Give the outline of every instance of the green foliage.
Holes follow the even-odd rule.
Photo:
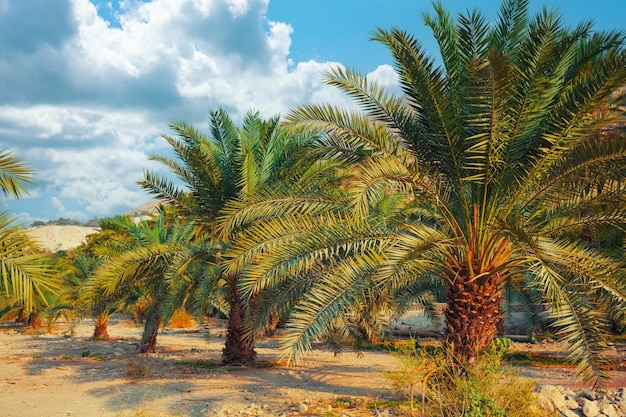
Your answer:
[[[8,213],[2,212],[0,216],[0,298],[4,298],[3,304],[12,304],[19,308],[25,308],[28,312],[39,310],[48,305],[48,298],[60,289],[58,277],[47,256],[41,253],[39,246],[26,232],[23,226],[16,223]],[[33,184],[33,171],[16,156],[7,151],[0,151],[0,189],[5,196],[20,198],[26,193],[25,184]]]
[[[180,215],[199,224],[198,235],[203,235],[213,250],[205,252],[212,265],[204,274],[197,274],[180,294],[191,300],[191,306],[198,316],[206,315],[211,306],[228,313],[230,319],[223,359],[227,363],[250,363],[250,358],[254,356],[252,340],[253,334],[249,331],[244,298],[239,290],[239,281],[242,274],[226,270],[224,263],[232,246],[239,236],[251,223],[245,220],[233,225],[227,232],[217,224],[218,219],[228,222],[234,215],[228,208],[229,203],[246,198],[259,198],[272,188],[285,189],[306,167],[300,167],[299,154],[308,146],[311,136],[293,133],[281,127],[278,116],[265,120],[255,110],[245,113],[241,127],[236,126],[225,110],[219,109],[210,114],[208,135],[185,122],[174,122],[169,125],[176,136],[164,135],[176,155],[176,159],[153,154],[152,159],[163,164],[183,183],[184,187],[169,179],[148,171],[139,185],[153,195],[172,204]],[[266,324],[270,322],[268,316],[276,313],[276,308],[265,308],[254,312],[254,317]],[[288,210],[284,207],[272,207],[268,216],[278,210]]]
[[[495,337],[489,349],[489,353],[493,356],[497,357],[501,357],[506,354],[512,343],[511,339],[504,337]]]
[[[450,349],[441,349],[428,351],[419,347],[414,339],[397,346],[393,354],[399,358],[399,363],[395,370],[384,373],[396,391],[407,393],[412,415],[416,415],[418,408],[421,416],[462,417],[512,417],[519,416],[538,417],[546,415],[536,406],[532,391],[532,384],[522,380],[511,371],[501,367],[502,352],[509,346],[506,341],[495,342],[488,352],[480,356],[471,364],[461,363]],[[421,396],[421,404],[416,405],[415,397]]]
[[[25,184],[33,184],[33,177],[34,173],[31,168],[24,164],[20,159],[20,158],[5,150],[0,150],[0,189],[5,196],[10,196],[16,198],[21,198],[26,192]]]
[[[136,223],[126,216],[121,216],[103,222],[103,231],[109,233],[99,238],[93,249],[95,253],[101,256],[103,261],[81,286],[82,297],[92,303],[98,314],[106,314],[105,309],[115,305],[114,301],[125,302],[127,306],[143,303],[146,314],[144,333],[140,346],[141,351],[153,350],[156,342],[156,328],[160,325],[163,318],[167,321],[181,302],[192,273],[203,271],[206,257],[213,255],[209,247],[203,246],[205,240],[197,235],[197,225],[191,221],[182,221],[163,209],[156,218]]]
[[[403,92],[398,98],[353,69],[333,68],[324,81],[354,99],[361,112],[343,109],[326,104],[305,104],[286,115],[291,129],[319,137],[308,156],[319,171],[301,188],[268,191],[264,197],[232,201],[219,225],[225,236],[238,235],[229,252],[229,272],[244,275],[240,288],[270,310],[290,312],[289,331],[282,346],[290,359],[299,360],[315,340],[330,335],[374,335],[375,326],[365,326],[381,312],[400,309],[412,301],[424,300],[429,290],[445,288],[447,339],[464,361],[470,361],[489,346],[501,321],[504,283],[518,290],[532,291],[537,301],[550,307],[548,323],[558,338],[569,343],[571,359],[579,364],[578,375],[601,382],[605,376],[602,344],[613,323],[626,323],[626,271],[622,262],[594,247],[592,230],[623,230],[626,226],[626,140],[614,127],[624,124],[624,113],[606,104],[626,78],[625,31],[595,31],[589,22],[565,28],[557,12],[544,9],[532,16],[527,0],[504,0],[495,21],[489,24],[478,10],[452,17],[440,2],[423,19],[438,41],[441,65],[414,36],[400,29],[376,29],[372,37],[390,50]],[[252,225],[240,235],[242,225]]]
[[[95,228],[100,226],[100,221],[96,216],[92,219],[85,223],[78,220],[73,219],[69,219],[61,217],[61,218],[54,220],[43,221],[39,220],[35,221],[31,224],[31,227],[52,226],[74,226],[91,227]]]
[[[415,415],[415,398],[418,388],[422,387],[430,376],[434,362],[428,360],[428,354],[418,348],[417,340],[411,338],[407,343],[396,343],[391,345],[393,348],[392,353],[400,360],[400,364],[392,371],[385,372],[385,376],[391,383],[393,389],[399,392],[407,391],[411,409],[411,415]],[[426,398],[422,395],[422,399]]]

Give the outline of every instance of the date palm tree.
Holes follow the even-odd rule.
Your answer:
[[[31,313],[38,301],[47,306],[46,293],[54,293],[59,290],[59,280],[47,257],[36,242],[27,234],[24,228],[20,225],[6,212],[1,212],[0,217],[0,289],[9,302],[19,304],[26,312]],[[33,171],[17,157],[9,152],[0,151],[0,187],[5,197],[21,198],[26,192],[25,185],[33,183]]]
[[[158,330],[174,309],[169,301],[174,297],[177,284],[184,279],[187,268],[203,259],[195,257],[191,249],[195,243],[196,234],[195,225],[191,222],[168,218],[164,210],[154,219],[136,223],[127,216],[118,216],[110,220],[116,222],[116,234],[103,242],[98,251],[105,255],[106,260],[84,284],[83,289],[87,297],[92,299],[103,295],[109,299],[125,300],[127,304],[139,300],[145,303],[146,314],[144,332],[139,345],[139,350],[142,354],[155,352]]]
[[[49,309],[48,314],[54,316],[64,315],[69,318],[73,315],[93,317],[94,321],[93,340],[104,340],[109,338],[108,329],[109,318],[116,312],[120,310],[123,302],[119,297],[115,297],[106,293],[106,289],[101,286],[93,287],[94,272],[104,264],[109,257],[119,255],[120,249],[120,241],[127,241],[133,237],[128,235],[128,229],[134,226],[134,222],[123,216],[118,216],[111,218],[106,218],[99,221],[100,230],[96,233],[87,236],[87,241],[70,252],[67,257],[57,260],[63,281],[63,288],[59,296],[59,300]]]
[[[61,274],[62,288],[56,301],[46,312],[48,319],[54,321],[63,316],[69,322],[78,316],[93,316],[95,322],[93,339],[98,340],[108,339],[108,320],[114,309],[109,306],[104,295],[85,299],[82,290],[82,286],[89,278],[96,267],[104,260],[84,252],[85,244],[71,251],[66,257],[56,259],[56,265]]]
[[[301,106],[286,117],[295,127],[324,136],[314,154],[319,161],[341,161],[345,168],[337,174],[341,193],[325,194],[284,211],[286,197],[278,195],[263,201],[246,201],[232,206],[223,230],[234,229],[275,206],[276,218],[267,219],[231,251],[230,273],[244,270],[241,265],[255,264],[241,283],[244,294],[281,290],[300,279],[300,291],[284,346],[295,360],[355,304],[368,302],[372,290],[390,294],[439,283],[446,286],[446,339],[461,362],[470,362],[492,342],[502,316],[502,289],[505,281],[535,289],[550,308],[551,324],[559,338],[568,342],[582,378],[602,376],[601,341],[607,329],[606,310],[615,312],[622,323],[626,317],[626,280],[623,266],[577,238],[586,224],[623,228],[626,224],[626,142],[622,136],[599,134],[622,117],[611,109],[597,110],[626,78],[625,33],[618,31],[595,31],[588,21],[571,28],[564,27],[557,12],[545,9],[531,17],[526,0],[504,0],[495,23],[489,24],[478,10],[461,14],[455,21],[439,2],[423,19],[438,41],[441,59],[431,58],[418,40],[400,29],[376,29],[372,38],[388,47],[393,57],[404,96],[395,97],[354,70],[335,69],[326,75],[325,81],[353,97],[364,112],[349,111],[323,104]],[[403,209],[391,222],[378,212],[393,197]],[[329,198],[345,203],[340,211],[328,204],[328,210],[306,211],[314,202],[325,205]],[[304,278],[314,272],[324,277],[314,283]]]
[[[297,155],[308,139],[304,135],[292,136],[285,130],[280,128],[278,116],[264,121],[258,112],[248,111],[243,118],[242,126],[238,128],[226,111],[220,109],[210,114],[210,135],[206,135],[185,122],[176,122],[169,125],[178,137],[164,136],[176,154],[177,160],[155,155],[152,159],[161,162],[184,184],[181,188],[171,181],[154,173],[147,172],[141,186],[149,192],[175,206],[179,212],[197,222],[216,247],[221,247],[214,260],[215,264],[221,264],[232,243],[230,239],[221,239],[215,226],[217,219],[224,214],[222,210],[228,202],[238,200],[246,196],[259,196],[269,186],[275,187],[287,183],[299,172]],[[226,289],[229,308],[227,336],[221,362],[231,365],[249,365],[255,362],[254,338],[246,332],[247,315],[239,291],[239,274],[226,274],[221,266],[210,276],[203,277],[210,287],[222,285]]]

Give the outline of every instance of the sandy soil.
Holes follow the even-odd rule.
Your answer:
[[[327,350],[316,348],[301,366],[295,368],[282,366],[276,355],[276,340],[259,341],[257,350],[259,362],[269,366],[250,369],[207,366],[208,362],[217,363],[223,346],[224,328],[181,330],[167,330],[158,336],[158,354],[140,356],[135,349],[142,329],[128,322],[118,322],[110,326],[111,341],[93,341],[89,339],[93,330],[91,320],[76,325],[70,338],[66,327],[55,328],[52,334],[26,334],[8,323],[0,324],[0,415],[5,417],[66,416],[210,416],[233,415],[321,415],[330,410],[337,416],[355,416],[376,415],[377,410],[350,409],[350,401],[394,398],[394,394],[382,371],[394,369],[396,358],[386,352],[365,352],[360,356],[347,352],[337,357]],[[572,368],[525,368],[521,374],[538,382],[580,387],[574,378]],[[626,371],[613,372],[613,386],[626,386]],[[537,352],[553,352],[558,350],[556,344],[533,345]],[[525,350],[528,346],[515,344],[514,349]]]
[[[383,398],[393,395],[381,371],[393,368],[394,357],[382,352],[367,352],[361,358],[349,352],[336,357],[329,351],[315,350],[304,365],[294,368],[276,364],[276,340],[260,341],[257,349],[259,361],[269,367],[250,369],[218,367],[208,368],[201,365],[209,361],[218,363],[224,343],[222,328],[211,329],[209,338],[204,329],[182,330],[168,330],[158,336],[158,354],[140,356],[135,349],[142,329],[129,323],[120,323],[110,326],[111,341],[93,341],[89,339],[93,331],[91,321],[84,321],[75,328],[73,338],[60,334],[27,335],[5,325],[0,332],[0,416],[107,416],[140,415],[145,409],[151,412],[145,415],[208,416],[228,407],[241,408],[253,404],[288,415],[301,404],[308,404],[312,410],[315,403],[324,398],[353,397]],[[129,371],[133,373],[149,372],[148,376],[133,378],[126,376]]]

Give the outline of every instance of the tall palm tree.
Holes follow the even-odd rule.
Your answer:
[[[32,240],[21,225],[17,224],[7,212],[1,212],[0,217],[0,289],[10,302],[17,303],[23,307],[25,311],[30,313],[36,304],[37,300],[47,305],[46,293],[53,293],[59,290],[58,278],[50,263],[48,258],[39,247],[38,243]],[[21,198],[26,192],[26,184],[33,184],[33,171],[17,157],[9,152],[0,151],[0,189],[6,197]]]
[[[221,247],[214,261],[220,265],[232,242],[221,238],[215,226],[216,221],[222,214],[226,204],[244,197],[260,195],[270,185],[286,184],[298,172],[296,155],[307,139],[306,135],[293,136],[280,127],[278,116],[264,121],[258,112],[250,111],[244,115],[242,125],[239,129],[225,110],[219,109],[210,115],[210,135],[206,135],[185,122],[176,122],[169,125],[178,137],[164,136],[176,154],[177,160],[155,155],[152,159],[161,162],[184,184],[179,188],[175,183],[154,173],[146,172],[142,187],[156,196],[176,206],[180,213],[193,219],[204,229],[204,233],[211,238],[215,245]],[[239,289],[239,275],[224,273],[223,268],[217,268],[211,276],[206,276],[204,281],[226,288],[229,307],[227,336],[222,358],[223,364],[238,365],[253,364],[256,356],[253,337],[246,334],[246,317]]]
[[[623,323],[626,312],[626,280],[623,266],[577,238],[586,224],[623,228],[626,223],[626,141],[621,137],[596,135],[621,117],[609,109],[594,111],[626,79],[626,56],[623,31],[594,31],[591,22],[566,29],[556,12],[545,9],[530,17],[526,0],[504,0],[495,23],[490,25],[478,10],[459,15],[456,22],[439,2],[424,19],[439,44],[441,61],[430,57],[417,39],[400,29],[377,29],[372,36],[391,51],[404,95],[396,98],[354,70],[335,69],[326,75],[326,82],[353,97],[364,113],[345,111],[329,105],[306,105],[289,113],[288,118],[296,127],[325,135],[316,152],[317,158],[344,162],[347,170],[340,172],[341,197],[349,209],[310,213],[301,208],[261,224],[248,240],[240,239],[229,269],[234,273],[252,259],[257,263],[242,284],[245,293],[275,290],[321,266],[326,269],[325,277],[302,294],[292,317],[292,331],[284,346],[296,358],[354,303],[366,302],[364,288],[392,293],[430,281],[447,285],[445,316],[447,339],[461,361],[470,361],[492,341],[502,316],[502,287],[509,279],[537,290],[551,309],[552,325],[560,339],[570,342],[571,355],[583,377],[601,376],[601,337],[607,329],[606,310],[615,311]],[[247,201],[232,207],[228,228],[250,220],[272,200],[257,203]],[[390,197],[398,198],[408,212],[390,223],[373,210]],[[604,184],[589,194],[588,184]],[[285,204],[279,197],[272,204]]]

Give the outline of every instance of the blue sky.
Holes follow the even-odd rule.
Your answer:
[[[423,25],[422,13],[433,9],[429,0],[153,0],[147,3],[140,0],[0,0],[0,148],[13,151],[37,171],[37,183],[30,188],[30,195],[20,201],[1,199],[2,207],[18,216],[25,223],[62,217],[83,220],[122,213],[150,199],[136,184],[145,168],[159,169],[147,160],[149,153],[165,154],[168,150],[161,138],[171,120],[185,120],[205,129],[208,112],[221,105],[236,118],[253,107],[268,117],[309,101],[324,101],[347,106],[351,102],[320,82],[320,75],[336,64],[358,69],[394,91],[398,90],[388,53],[381,45],[368,40],[375,27],[399,27],[415,35],[435,55],[437,50],[429,30]],[[559,8],[565,22],[572,25],[587,19],[594,20],[596,29],[626,29],[626,3],[622,0],[570,0],[530,1],[532,11],[544,6]],[[477,7],[491,20],[496,15],[499,1],[453,1],[443,1],[454,14]]]

